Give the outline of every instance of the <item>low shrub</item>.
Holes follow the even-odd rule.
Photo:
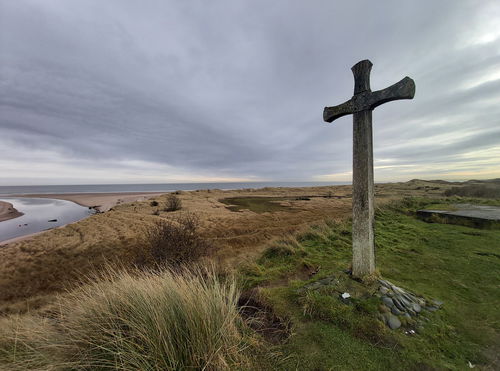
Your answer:
[[[167,199],[167,201],[164,211],[170,212],[179,210],[182,208],[182,204],[181,199],[174,194],[170,194]]]
[[[0,340],[0,364],[8,370],[23,370],[27,369],[48,370],[70,369],[87,370],[183,370],[187,369],[208,370],[223,370],[239,368],[246,362],[243,352],[242,322],[237,307],[239,295],[234,279],[221,280],[212,271],[182,272],[165,271],[160,274],[112,272],[99,281],[83,286],[62,300],[56,320],[46,320],[14,317],[3,319]]]
[[[153,207],[155,207],[159,205],[159,203],[155,200],[154,200],[150,202],[150,206]]]
[[[213,250],[213,245],[199,234],[199,219],[195,214],[187,213],[172,220],[158,220],[154,224],[145,231],[146,245],[146,252],[147,256],[144,259],[145,263],[153,263],[154,265],[176,267],[187,265],[197,262],[201,257],[206,256]]]

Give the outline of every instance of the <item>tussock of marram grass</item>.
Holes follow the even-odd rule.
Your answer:
[[[55,334],[47,319],[38,318],[27,315],[22,316],[16,315],[8,317],[0,318],[0,370],[18,371],[31,370],[51,370],[60,369],[63,365],[61,361],[56,368],[54,357],[57,351],[53,352],[53,339],[49,339]]]
[[[78,369],[118,369],[122,370],[141,369],[159,370],[198,369],[216,370],[227,369],[243,361],[241,328],[237,305],[239,294],[234,281],[229,279],[222,283],[212,272],[185,272],[177,273],[166,271],[158,274],[113,272],[98,282],[81,287],[62,301],[59,318],[34,328],[32,322],[20,321],[15,326],[11,324],[10,336],[3,334],[0,343],[0,363],[11,365],[10,369],[20,369],[30,364],[39,369],[57,369],[69,366]]]

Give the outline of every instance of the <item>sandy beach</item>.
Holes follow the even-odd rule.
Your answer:
[[[140,201],[144,201],[150,198],[164,194],[163,193],[128,192],[130,193],[85,193],[63,194],[34,194],[12,195],[16,197],[61,199],[74,202],[82,206],[91,207],[101,212],[106,212],[115,206]],[[12,204],[6,202],[0,201],[0,222],[21,216],[23,213],[17,211]],[[4,245],[29,239],[48,231],[41,231],[2,241],[0,245]],[[57,228],[63,228],[63,226]]]
[[[33,194],[13,195],[16,197],[23,197],[46,198],[66,200],[74,202],[82,206],[92,207],[99,211],[104,212],[110,210],[113,206],[139,201],[144,201],[150,198],[164,194],[165,192],[160,193],[156,192],[129,192],[127,193],[79,193],[57,194]]]
[[[3,221],[15,218],[23,215],[24,214],[15,209],[11,203],[0,201],[0,222]]]

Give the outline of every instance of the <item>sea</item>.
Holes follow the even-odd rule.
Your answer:
[[[176,183],[154,184],[111,184],[89,185],[41,185],[19,186],[0,186],[0,200],[11,203],[15,209],[23,213],[20,217],[0,222],[0,245],[15,238],[62,226],[82,219],[92,215],[95,211],[90,208],[81,206],[73,202],[55,199],[31,197],[30,195],[51,194],[94,193],[118,193],[141,192],[170,192],[180,190],[193,190],[216,189],[226,190],[241,189],[256,189],[268,187],[303,187],[347,184],[338,182],[252,182],[230,183]]]
[[[238,182],[204,183],[175,183],[153,184],[100,184],[78,185],[39,185],[17,186],[0,186],[0,195],[4,196],[13,195],[40,194],[57,194],[80,193],[107,193],[150,192],[168,192],[180,190],[192,190],[217,189],[226,190],[273,187],[300,187],[323,186],[349,184],[351,183],[335,182],[286,182],[275,181],[271,182]]]

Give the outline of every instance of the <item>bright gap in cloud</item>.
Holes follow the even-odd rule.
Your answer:
[[[500,69],[495,69],[497,70],[490,71],[483,75],[478,77],[474,77],[474,79],[467,81],[463,84],[462,83],[461,89],[466,90],[472,89],[489,82],[494,82],[492,81],[500,80]]]

